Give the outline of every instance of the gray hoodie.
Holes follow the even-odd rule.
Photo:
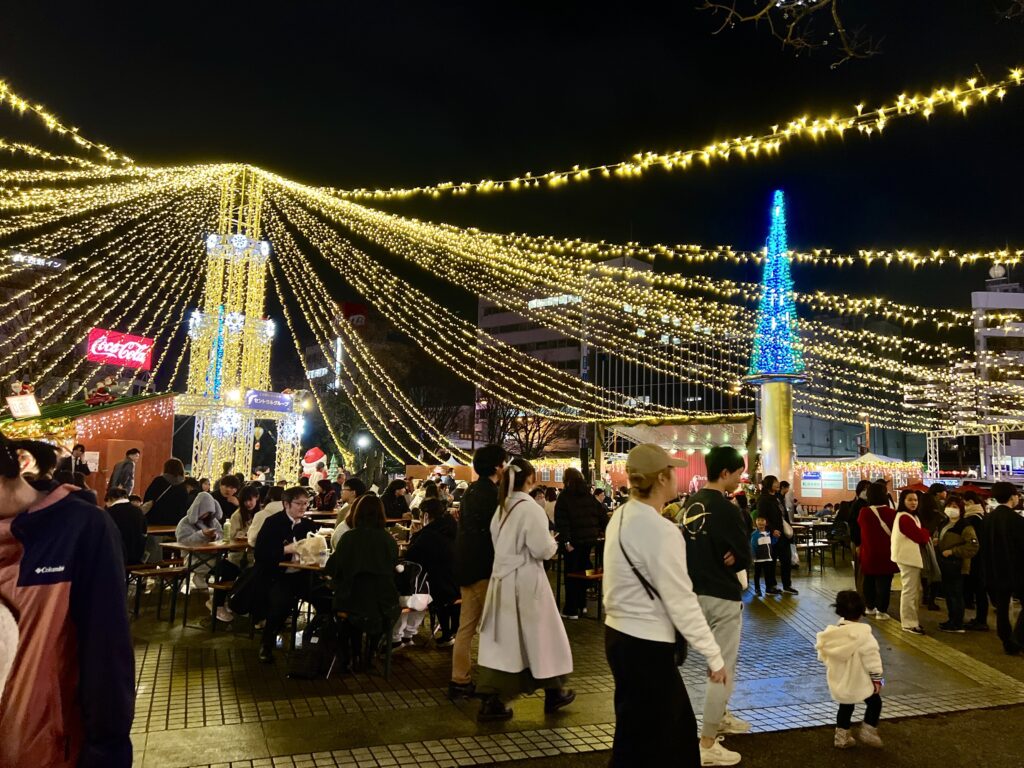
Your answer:
[[[176,530],[176,540],[179,544],[194,545],[206,543],[223,539],[223,530],[220,520],[223,515],[219,505],[212,495],[206,492],[199,492],[185,516],[178,524]],[[218,532],[213,539],[208,539],[202,532],[210,528]]]

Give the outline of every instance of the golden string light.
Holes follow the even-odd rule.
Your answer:
[[[416,456],[417,452],[392,430],[390,423],[401,422],[399,414],[387,406],[386,400],[375,391],[372,398],[367,392],[369,382],[361,368],[357,373],[351,370],[349,361],[354,359],[350,356],[338,361],[330,350],[332,337],[337,329],[334,324],[324,320],[316,310],[313,303],[303,290],[298,290],[297,274],[293,271],[295,266],[287,259],[279,259],[283,272],[308,320],[312,319],[318,343],[332,368],[340,362],[353,384],[356,396],[349,398],[364,422],[368,421],[359,409],[360,405],[365,406],[392,442],[403,452],[401,456]],[[276,244],[275,252],[280,255],[290,253],[293,246],[290,235],[274,220],[271,224],[268,231]],[[403,423],[407,435],[424,451],[438,461],[444,461],[443,457],[422,443]],[[323,296],[327,292],[314,283],[313,287]],[[374,405],[375,400],[379,400],[384,407]],[[316,278],[306,276],[307,282]]]
[[[106,162],[132,164],[132,159],[126,155],[120,154],[104,144],[91,141],[80,134],[76,127],[67,126],[53,114],[40,104],[34,104],[19,95],[4,81],[0,81],[0,105],[5,105],[19,114],[27,113],[36,116],[52,132],[69,139],[79,147],[88,150],[98,152]]]
[[[87,315],[81,338],[77,343],[70,345],[65,353],[57,357],[38,374],[34,383],[38,385],[66,354],[80,348],[87,339],[90,327],[97,326],[118,329],[129,315],[139,318],[143,317],[150,304],[163,292],[181,298],[178,288],[185,275],[197,272],[198,264],[194,252],[189,257],[190,243],[178,233],[172,236],[166,244],[166,251],[169,255],[158,270],[149,274],[140,269],[129,281],[118,283],[110,293],[116,294],[113,302],[107,303],[104,296],[99,303],[97,312]],[[86,361],[88,355],[83,355],[78,362],[69,369],[65,376],[52,385],[50,391],[44,398],[51,396],[72,376],[79,366]],[[88,382],[103,365],[99,364],[84,376],[84,381]],[[167,282],[161,279],[166,272],[177,276],[173,282]],[[138,304],[146,300],[141,310],[135,311]],[[117,378],[121,369],[112,374]],[[122,307],[120,313],[115,315],[118,307]]]
[[[526,295],[521,297],[521,305],[508,305],[508,297],[515,294],[516,286],[532,279],[543,266],[533,262],[531,267],[522,267],[515,273],[515,280],[504,284],[488,286],[487,281],[479,282],[460,282],[470,273],[465,265],[451,262],[452,251],[446,251],[445,257],[444,270],[438,270],[440,255],[434,247],[438,244],[432,242],[422,252],[435,261],[420,262],[421,266],[439,273],[473,291],[481,294],[513,311],[525,314]],[[581,315],[576,318],[577,327],[561,325],[548,314],[543,323],[576,338],[587,339],[601,343],[601,338],[594,339],[593,327],[600,324],[600,320],[595,318],[595,313],[589,313],[585,316]],[[654,367],[649,351],[646,356],[629,336],[620,336],[617,340],[604,339],[604,346],[614,349],[621,353],[624,348],[633,353],[633,359],[643,365]],[[586,289],[586,296],[606,297],[619,296],[630,289],[629,282],[592,286]],[[580,290],[585,290],[575,285],[573,281],[581,279],[570,272],[556,274],[552,279],[553,284],[559,284]],[[480,263],[488,265],[490,269],[489,275],[493,280],[496,271],[505,267],[503,260],[488,256],[481,259]],[[737,339],[748,338],[752,332],[753,316],[751,312],[749,321],[744,327],[729,329],[726,333],[735,334]],[[667,360],[661,356],[660,361],[669,367],[659,367],[662,371],[671,375],[678,375],[679,365],[677,361]],[[905,414],[900,408],[895,407],[887,410],[888,415],[895,420],[905,420],[915,418]],[[388,250],[405,255],[399,244],[391,239],[384,243]],[[842,399],[851,397],[848,389],[832,387],[835,397]],[[731,391],[731,384],[743,374],[738,373],[731,381],[727,379],[719,379],[722,389]],[[897,373],[901,373],[905,365],[893,360],[893,365]],[[714,382],[714,371],[709,363],[710,376],[701,383]],[[671,332],[686,335],[688,329],[672,327]],[[576,311],[576,304],[559,309],[565,313]],[[534,310],[530,316],[541,316],[544,310]],[[863,387],[867,382],[855,381],[854,386]],[[900,393],[890,393],[889,397],[897,399]],[[879,383],[889,386],[893,384],[883,379]],[[653,359],[654,363],[658,362],[659,358],[656,354]],[[672,297],[671,301],[678,303],[678,297]],[[861,358],[858,362],[863,366],[865,359]],[[840,347],[835,347],[841,354],[844,350]],[[581,330],[581,325],[585,326],[587,330]],[[360,234],[368,234],[364,229]],[[678,311],[677,305],[672,311]],[[708,376],[702,371],[702,375]]]
[[[570,168],[537,174],[530,172],[499,180],[449,182],[405,188],[375,189],[325,189],[330,193],[348,198],[391,199],[421,195],[466,194],[472,192],[487,193],[521,189],[554,188],[599,177],[636,178],[656,168],[672,171],[684,171],[696,165],[728,161],[731,157],[750,158],[779,153],[784,145],[796,140],[813,140],[842,137],[848,132],[855,131],[869,137],[876,133],[881,134],[892,120],[918,115],[927,119],[943,106],[965,114],[971,106],[987,103],[991,98],[1002,101],[1010,89],[1019,87],[1024,79],[1024,70],[1015,67],[1004,77],[991,83],[980,82],[976,76],[950,86],[937,87],[927,95],[899,94],[896,98],[873,109],[859,104],[845,114],[803,115],[771,127],[770,131],[711,142],[703,146],[665,153],[649,151],[639,152],[625,161],[589,166],[575,165]]]

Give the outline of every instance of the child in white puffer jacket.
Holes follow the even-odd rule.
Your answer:
[[[866,609],[863,599],[856,591],[842,591],[837,594],[835,609],[841,618],[838,624],[830,626],[817,634],[816,648],[819,660],[826,665],[828,683],[833,699],[839,703],[834,744],[837,748],[850,748],[858,742],[875,747],[882,747],[882,742],[877,731],[882,705],[880,690],[884,683],[879,646],[869,625],[860,622]],[[868,706],[863,721],[855,735],[850,731],[854,706],[862,701]]]

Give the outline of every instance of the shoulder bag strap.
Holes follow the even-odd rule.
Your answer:
[[[891,530],[882,519],[880,515],[876,506],[870,506],[870,508],[874,513],[886,535],[891,537],[892,533]]]
[[[655,587],[642,575],[626,552],[622,542],[622,526],[624,515],[624,509],[620,511],[618,535],[618,542],[622,553],[634,574],[640,582],[651,600],[658,598],[660,599],[660,595]]]

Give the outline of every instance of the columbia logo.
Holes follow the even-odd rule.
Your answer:
[[[62,566],[49,566],[37,567],[35,570],[35,574],[56,573],[64,572],[66,566],[60,565]]]

